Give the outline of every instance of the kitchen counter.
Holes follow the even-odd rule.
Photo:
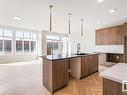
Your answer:
[[[100,72],[100,76],[106,79],[107,79],[120,83],[124,82],[122,81],[127,81],[127,64],[123,63],[118,63],[120,64],[117,64],[114,66],[106,70],[101,73]]]
[[[65,59],[78,57],[87,56],[94,55],[98,53],[86,53],[86,55],[81,55],[69,54],[70,55],[60,54],[52,55],[42,56],[40,57],[53,61],[54,60],[58,60]]]

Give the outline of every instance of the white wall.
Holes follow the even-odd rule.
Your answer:
[[[81,45],[81,52],[108,52],[119,53],[123,53],[123,45],[95,45],[95,28],[90,28],[92,29],[85,29],[84,34],[84,36],[80,36],[80,33],[78,32],[72,32],[70,36],[71,42],[71,49],[73,53],[76,53],[76,49],[77,43],[80,43]]]

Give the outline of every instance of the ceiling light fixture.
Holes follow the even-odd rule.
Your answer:
[[[70,12],[68,15],[68,34],[72,33],[71,32],[71,18],[72,14]]]
[[[15,20],[19,20],[17,21],[23,20],[19,17],[16,16],[12,18]]]
[[[53,5],[49,5],[49,12],[50,10],[49,19],[49,25],[50,23],[49,27],[49,31],[52,31],[52,11]]]
[[[100,3],[104,1],[105,0],[96,0]]]
[[[83,36],[84,26],[83,28],[84,24],[84,19],[81,19],[81,36]]]
[[[101,24],[102,22],[103,21],[98,21],[97,24]]]
[[[113,9],[109,10],[109,13],[113,13],[116,12],[117,9]]]

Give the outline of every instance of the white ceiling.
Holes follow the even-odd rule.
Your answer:
[[[85,26],[88,27],[102,27],[111,25],[122,22],[127,21],[127,0],[104,0],[104,2],[100,3],[97,2],[97,0],[0,0],[0,24],[7,25],[9,25],[18,27],[34,29],[43,30],[48,30],[48,25],[49,13],[48,6],[51,4],[53,4],[54,8],[53,9],[53,25],[54,31],[63,32],[65,32],[67,29],[67,23],[68,19],[67,15],[70,11],[72,14],[72,16],[71,23],[73,31],[79,31],[80,25],[80,20],[81,18],[85,18]],[[21,21],[17,21],[13,19],[14,16],[18,16],[22,18],[22,20]],[[111,13],[107,12],[111,9],[114,9],[115,8],[118,10],[114,13]],[[103,21],[102,24],[98,25],[97,24],[98,21]]]

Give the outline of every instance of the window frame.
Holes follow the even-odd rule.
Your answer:
[[[13,29],[0,27],[2,30],[2,36],[0,36],[0,37],[4,38],[2,39],[3,43],[3,49],[1,53],[0,52],[0,56],[5,55],[12,55],[13,53]],[[5,43],[4,39],[5,41],[5,38],[10,38],[11,40],[11,51],[12,52],[8,53],[5,52],[5,47],[4,49],[5,45],[4,43]],[[4,31],[6,30],[10,30],[12,33],[11,37],[7,36],[4,35]]]
[[[16,50],[16,49],[15,50],[15,54],[17,55],[28,54],[37,54],[37,48],[38,40],[37,36],[38,38],[38,33],[37,32],[29,31],[21,31],[19,32],[23,32],[22,43],[22,52],[19,52],[19,54]],[[28,39],[24,37],[24,32],[29,32],[30,34],[28,42],[29,40],[29,52],[25,52],[24,47],[24,42],[25,40],[23,39]],[[35,45],[35,51],[33,53],[31,50],[31,41],[33,41],[32,39],[31,36],[32,33],[35,33],[36,34],[36,38],[35,39],[37,40],[33,40],[36,41],[36,45],[35,43],[36,47]],[[16,30],[15,33],[15,43],[16,43],[16,39],[17,38],[16,35]],[[16,48],[16,45],[17,44],[15,44],[15,47]]]
[[[53,43],[55,41],[59,42],[58,43],[58,46],[59,54],[65,54],[69,53],[69,37],[56,35],[55,36],[53,35],[47,35],[46,38],[47,50],[48,48],[48,41],[51,41]],[[65,52],[63,50],[63,46],[61,45],[65,45],[63,43],[64,40],[62,39],[66,39],[66,48],[67,48]],[[51,44],[53,48],[51,52],[51,54],[57,54],[53,52],[56,50],[54,50],[54,46],[55,45]]]
[[[2,31],[2,35],[0,35],[1,38],[2,36],[2,44],[3,44],[2,48],[2,52],[0,52],[0,56],[11,55],[22,55],[33,54],[37,54],[38,52],[38,46],[37,48],[38,44],[38,31],[30,30],[21,29],[10,27],[6,26],[8,27],[4,26],[0,26],[0,28]],[[25,32],[29,32],[30,34],[29,38],[30,36],[29,43],[29,52],[27,53],[24,52],[24,34],[23,32],[22,46],[22,52],[20,52],[18,53],[16,49],[16,38],[20,38],[21,37],[16,37],[16,32],[19,32],[17,31]],[[4,39],[7,38],[11,39],[11,52],[10,53],[6,53],[4,47],[4,42],[5,44]],[[7,30],[8,30],[12,32],[10,37],[8,36],[4,36],[4,31]],[[31,41],[35,41],[35,50],[32,51],[31,46]],[[36,39],[30,39],[32,38],[31,36],[32,32],[33,34],[34,32],[36,37],[33,37],[34,38]]]

